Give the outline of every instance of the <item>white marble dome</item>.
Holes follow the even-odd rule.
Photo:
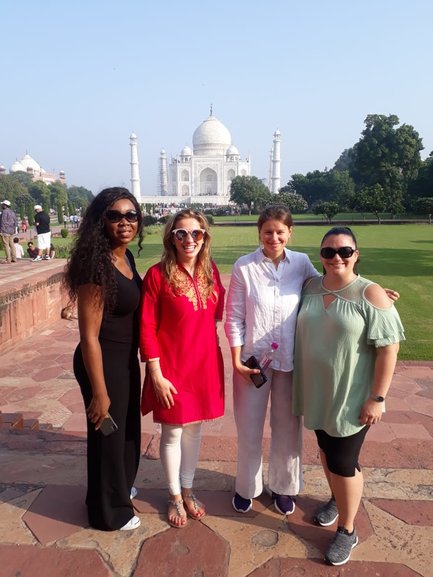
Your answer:
[[[229,131],[217,118],[212,115],[210,115],[195,131],[193,135],[193,145],[194,155],[205,156],[215,156],[224,154],[231,144],[231,135]]]
[[[227,153],[225,153],[229,156],[239,156],[239,152],[237,148],[237,147],[232,144],[227,150]]]
[[[41,167],[29,154],[25,154],[23,158],[22,158],[20,162],[21,164],[25,169],[26,170],[30,168],[31,169],[36,172],[40,172],[42,171]]]
[[[26,172],[26,168],[17,160],[11,165],[10,170],[11,173],[18,172]]]
[[[181,154],[183,156],[191,156],[192,154],[192,149],[187,145],[182,149]]]

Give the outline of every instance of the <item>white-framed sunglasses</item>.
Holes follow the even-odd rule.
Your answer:
[[[177,240],[182,241],[188,236],[188,234],[191,236],[194,241],[201,241],[206,233],[207,232],[203,229],[195,229],[190,231],[182,228],[180,228],[172,230],[172,234],[176,237]]]

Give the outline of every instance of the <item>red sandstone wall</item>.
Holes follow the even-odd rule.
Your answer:
[[[4,352],[23,339],[29,337],[36,331],[41,331],[49,324],[60,319],[61,310],[67,303],[67,296],[61,288],[61,283],[65,261],[61,259],[44,262],[33,262],[23,258],[22,262],[3,266],[0,273],[8,272],[7,276],[1,274],[0,279],[0,352]]]

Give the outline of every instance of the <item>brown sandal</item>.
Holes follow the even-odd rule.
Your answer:
[[[204,507],[204,504],[200,502],[192,492],[191,493],[183,494],[183,500],[184,508],[187,514],[193,519],[198,520],[204,517],[206,514]],[[190,505],[187,500],[190,500]]]
[[[184,506],[183,500],[176,501],[169,498],[168,503],[168,515],[167,520],[171,527],[178,528],[184,528],[187,523],[187,515]],[[177,516],[180,521],[178,524],[171,520],[170,518],[173,514],[173,508],[177,511],[175,517]]]

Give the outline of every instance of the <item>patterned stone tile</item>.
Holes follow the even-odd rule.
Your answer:
[[[40,544],[46,545],[68,536],[80,529],[88,525],[85,503],[86,488],[82,486],[52,485],[48,485],[41,492],[31,505],[22,518]]]
[[[145,541],[138,556],[136,569],[133,573],[133,577],[140,577],[147,574],[149,566],[158,567],[159,575],[169,575],[173,577],[198,576],[215,577],[227,577],[230,557],[230,547],[226,540],[216,532],[211,530],[201,522],[189,522],[186,527],[179,529],[172,528],[157,535]]]
[[[1,570],[3,575],[7,576],[32,577],[36,576],[53,577],[82,577],[88,573],[91,566],[91,577],[112,577],[112,573],[101,558],[97,551],[66,551],[54,548],[38,548],[25,545],[0,545]]]

